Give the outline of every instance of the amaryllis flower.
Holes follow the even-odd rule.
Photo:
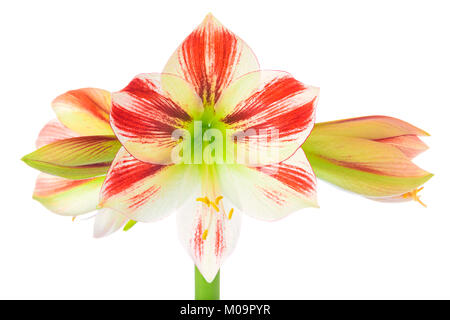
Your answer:
[[[418,136],[429,136],[426,132],[406,122],[395,118],[383,116],[369,116],[363,117],[320,123],[316,124],[309,137],[302,147],[312,165],[317,177],[326,180],[343,188],[378,200],[415,200],[424,205],[417,193],[421,190],[420,186],[430,179],[433,175],[414,164],[412,159],[428,148]]]
[[[423,204],[418,195],[420,188],[432,175],[413,164],[412,159],[427,148],[418,136],[428,135],[423,131],[398,119],[376,116],[313,124],[319,89],[301,83],[288,73],[280,71],[261,71],[254,53],[243,41],[219,23],[212,15],[208,15],[200,26],[189,35],[170,58],[161,74],[140,74],[122,90],[113,94],[105,90],[89,88],[70,91],[54,100],[53,106],[58,118],[47,124],[39,135],[36,151],[22,158],[26,163],[42,172],[37,181],[33,197],[50,210],[60,215],[76,217],[99,209],[95,219],[94,236],[99,237],[108,235],[125,225],[125,230],[136,223],[157,221],[176,211],[179,237],[196,264],[196,298],[218,298],[218,272],[223,262],[232,252],[238,239],[242,214],[269,221],[280,219],[299,209],[317,206],[315,175],[348,190],[379,200],[416,200]]]
[[[109,124],[109,114],[111,106],[111,97],[108,91],[92,88],[86,88],[68,92],[56,98],[52,104],[54,110],[59,120],[55,119],[49,122],[41,131],[36,142],[38,150],[23,157],[23,161],[42,172],[37,179],[33,197],[51,211],[60,215],[75,217],[97,210],[100,190],[111,163],[120,147],[120,143],[116,139]],[[111,209],[101,209],[95,217],[94,235],[97,237],[106,235],[118,229],[128,221],[126,217]]]
[[[146,222],[155,221],[165,217],[177,210],[179,237],[208,283],[213,280],[222,263],[235,247],[240,227],[241,212],[265,220],[277,220],[304,207],[316,207],[316,179],[301,147],[313,127],[318,89],[301,83],[288,73],[279,71],[260,71],[255,55],[244,42],[218,22],[212,15],[208,15],[201,25],[188,36],[169,60],[162,74],[140,74],[122,90],[112,94],[111,125],[122,146],[113,162],[102,188],[100,206],[113,209],[133,220]],[[182,161],[178,162],[173,159],[181,155]],[[241,161],[235,155],[242,155]]]

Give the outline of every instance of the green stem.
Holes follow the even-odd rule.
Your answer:
[[[195,300],[220,300],[220,270],[217,274],[214,280],[210,283],[207,282],[197,268],[195,266]]]

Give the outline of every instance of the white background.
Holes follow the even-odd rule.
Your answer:
[[[0,5],[1,157],[0,298],[88,298],[193,299],[193,264],[177,239],[174,216],[154,224],[138,224],[128,233],[120,232],[101,240],[92,239],[93,220],[75,222],[52,214],[31,198],[37,172],[20,161],[22,156],[34,150],[34,141],[41,127],[54,116],[50,107],[51,99],[68,90],[89,86],[115,91],[121,89],[139,72],[159,72],[178,45],[210,11],[225,25],[246,41],[255,52],[263,69],[289,70],[299,80],[322,88],[317,121],[376,114],[395,116],[419,126],[433,135],[425,140],[431,148],[417,159],[417,164],[437,175],[426,185],[422,199],[430,206],[426,210],[417,203],[390,204],[374,202],[323,183],[319,184],[320,209],[306,209],[272,224],[245,217],[237,249],[222,268],[222,299],[450,298],[450,230],[448,150],[449,145],[450,9],[445,1],[212,1],[78,1],[3,1]]]

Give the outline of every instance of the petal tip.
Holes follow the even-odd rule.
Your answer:
[[[320,92],[320,87],[312,86],[310,86],[311,90],[318,96]]]
[[[20,160],[24,162],[24,163],[32,168],[36,169],[34,163],[35,162],[33,158],[29,156],[33,153],[30,153],[30,154],[23,156]]]
[[[433,173],[428,173],[425,177],[427,182],[429,180],[435,175]]]
[[[94,224],[93,233],[93,238],[98,239],[104,238],[110,235],[115,231],[103,228],[101,226]]]
[[[104,237],[104,235],[100,233],[94,228],[93,234],[93,238],[98,239],[100,239]]]
[[[197,267],[198,269],[206,281],[209,283],[213,282],[219,270],[220,269],[214,269],[204,270],[198,266]]]
[[[110,235],[110,232],[105,232],[104,230],[100,230],[94,226],[93,234],[93,238],[98,239],[104,238],[109,235]]]
[[[202,22],[202,25],[210,24],[208,23],[220,24],[220,23],[214,16],[210,11],[205,17]]]

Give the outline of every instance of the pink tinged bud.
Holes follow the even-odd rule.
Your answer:
[[[404,153],[407,158],[412,159],[424,151],[428,149],[428,147],[421,139],[414,135],[405,135],[403,136],[399,136],[381,139],[375,141],[389,144],[395,147]]]
[[[320,123],[316,123],[314,130],[316,134],[329,135],[334,135],[363,138],[373,140],[407,135],[424,136],[430,136],[427,132],[412,125],[402,120],[391,117],[383,116],[365,116],[367,117],[362,117],[346,119]]]
[[[317,176],[350,191],[374,198],[383,199],[415,200],[420,202],[417,192],[419,187],[433,176],[416,165],[410,160],[428,148],[418,137],[428,135],[426,132],[401,120],[383,116],[363,117],[315,124],[310,136],[302,146]]]

